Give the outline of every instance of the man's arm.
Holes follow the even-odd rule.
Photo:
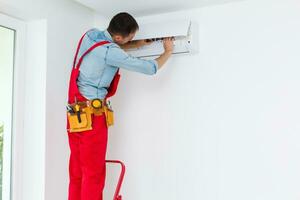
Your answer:
[[[150,75],[152,75],[156,73],[158,69],[158,64],[156,60],[147,60],[134,57],[125,52],[120,46],[115,44],[112,44],[108,46],[108,48],[105,59],[106,64],[117,67],[132,71],[138,72]]]
[[[136,41],[132,41],[125,43],[127,44],[119,45],[122,49],[126,50],[129,49],[138,48],[143,46],[148,45],[152,43],[152,41],[144,40],[134,40]]]
[[[164,48],[165,50],[163,54],[159,57],[156,59],[155,60],[157,61],[158,65],[158,69],[161,69],[163,65],[164,65],[171,55],[173,51],[173,41],[174,39],[170,37],[169,38],[165,38],[163,41]]]
[[[163,43],[165,51],[164,52],[159,58],[155,59],[157,61],[158,65],[158,69],[159,69],[164,65],[171,55],[173,51],[173,41],[174,39],[170,37],[163,39]],[[135,41],[131,41],[125,44],[120,46],[122,49],[127,50],[125,49],[137,48],[141,47],[145,45],[148,45],[152,43],[152,41],[142,40],[139,40]]]
[[[173,42],[172,38],[165,38],[163,42],[165,51],[159,58],[151,60],[146,60],[134,57],[129,55],[122,49],[118,45],[114,44],[109,46],[106,56],[106,64],[121,68],[146,74],[151,75],[155,74],[157,71],[159,69],[164,65],[167,60],[171,55],[173,50]]]

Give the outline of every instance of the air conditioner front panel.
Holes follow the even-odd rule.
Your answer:
[[[186,20],[177,20],[175,21],[169,21],[157,23],[153,23],[141,24],[139,30],[133,39],[134,40],[138,40],[154,38],[160,38],[174,36],[174,37],[179,36],[187,36],[189,27],[190,25],[190,21]]]

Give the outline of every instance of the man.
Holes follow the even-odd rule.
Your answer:
[[[171,55],[173,50],[173,43],[172,38],[165,38],[163,41],[165,51],[161,56],[153,60],[145,60],[129,56],[123,49],[134,47],[138,47],[149,44],[145,41],[141,41],[131,42],[139,28],[135,19],[129,13],[119,13],[112,18],[107,30],[101,31],[94,29],[88,31],[82,38],[78,46],[75,58],[70,82],[69,95],[69,105],[74,104],[79,106],[70,111],[77,121],[77,117],[80,125],[84,119],[83,110],[92,105],[91,130],[89,129],[82,131],[74,129],[70,129],[71,123],[70,118],[68,118],[68,134],[71,153],[70,158],[69,173],[70,177],[69,190],[69,200],[103,200],[102,193],[105,181],[105,159],[107,143],[107,131],[109,124],[111,112],[106,104],[106,99],[115,93],[119,77],[118,72],[119,68],[146,74],[151,75],[155,74],[161,68]],[[85,108],[80,108],[80,101],[88,103]],[[99,110],[97,106],[102,107]]]

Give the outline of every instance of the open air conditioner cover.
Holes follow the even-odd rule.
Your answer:
[[[137,40],[154,38],[158,38],[174,36],[174,37],[179,36],[187,36],[190,24],[190,21],[186,20],[180,20],[176,21],[167,21],[158,23],[158,22],[155,23],[141,24],[139,30],[133,40]]]
[[[153,57],[161,55],[164,51],[163,45],[162,38],[169,37],[174,37],[175,41],[174,42],[174,49],[173,54],[181,54],[185,53],[185,54],[194,52],[196,48],[195,36],[198,34],[193,34],[193,25],[190,20],[175,20],[171,21],[157,22],[153,23],[141,24],[139,30],[133,39],[133,40],[154,39],[154,41],[150,45],[146,45],[142,47],[125,50],[131,55],[137,57]]]

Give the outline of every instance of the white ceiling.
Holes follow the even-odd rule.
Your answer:
[[[228,3],[226,2],[238,1],[236,0],[74,0],[90,8],[107,17],[111,17],[117,13],[123,11],[127,12],[131,14],[136,17],[161,13],[176,11],[186,9],[190,9],[199,7],[204,6],[219,4]]]

